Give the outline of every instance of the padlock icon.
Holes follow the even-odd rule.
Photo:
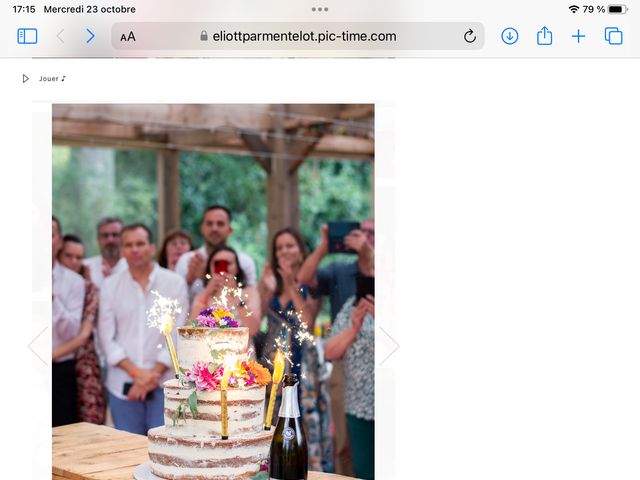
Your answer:
[[[202,32],[201,30],[200,40],[202,41],[206,41],[208,40],[208,36],[207,31],[203,30]]]

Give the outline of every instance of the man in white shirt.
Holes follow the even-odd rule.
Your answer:
[[[85,287],[83,278],[76,273],[60,264],[57,260],[57,256],[62,244],[59,220],[52,216],[52,350],[77,336],[80,331],[84,303]],[[75,367],[75,353],[70,353],[61,357],[52,363],[52,421],[54,427],[78,422],[77,407],[77,391]]]
[[[173,332],[184,323],[189,310],[187,288],[184,279],[175,273],[161,267],[153,259],[155,252],[151,231],[145,225],[135,224],[122,228],[122,253],[128,264],[128,268],[106,279],[101,291],[98,327],[99,342],[107,360],[107,376],[105,384],[109,395],[109,404],[116,429],[146,435],[148,429],[164,424],[164,411],[162,384],[175,376],[164,337],[158,328],[150,328],[147,323],[148,312],[156,299],[154,291],[165,297],[177,299],[182,311],[174,321]]]
[[[191,300],[204,289],[203,279],[206,268],[206,262],[214,247],[218,245],[226,245],[227,241],[233,230],[231,226],[232,216],[230,210],[221,205],[212,205],[205,210],[200,228],[201,233],[205,240],[205,244],[196,250],[183,254],[178,261],[175,271],[184,277],[189,287],[189,295]],[[247,286],[256,286],[256,268],[253,259],[245,253],[237,252],[239,263],[245,274]]]
[[[127,267],[125,259],[121,257],[120,248],[120,237],[123,224],[119,218],[115,217],[104,217],[97,223],[97,240],[101,254],[96,256],[85,259],[83,262],[89,269],[91,280],[99,289],[105,278],[112,274],[125,270]]]

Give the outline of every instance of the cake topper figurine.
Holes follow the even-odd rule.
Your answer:
[[[181,313],[182,310],[177,300],[164,297],[156,291],[151,291],[157,297],[151,308],[147,313],[148,317],[147,322],[150,328],[157,328],[161,331],[165,338],[175,373],[176,378],[179,378],[180,370],[177,356],[171,335],[173,327],[173,322],[175,315]]]
[[[271,429],[271,424],[275,403],[275,399],[277,395],[277,387],[281,380],[284,372],[285,361],[284,356],[281,350],[278,350],[274,360],[274,368],[272,378],[272,385],[269,402],[264,428],[267,431]]]

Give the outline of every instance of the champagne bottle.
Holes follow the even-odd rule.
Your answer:
[[[308,452],[306,438],[300,415],[297,392],[298,382],[295,374],[288,374],[284,375],[282,401],[279,413],[279,417],[272,440],[270,450],[269,476],[270,480],[306,480],[308,469]]]

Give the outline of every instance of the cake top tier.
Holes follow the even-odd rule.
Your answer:
[[[181,369],[190,370],[197,361],[206,362],[222,363],[226,355],[233,353],[240,357],[246,355],[248,349],[249,331],[248,327],[224,328],[192,327],[183,326],[178,328],[177,351],[178,359]]]

